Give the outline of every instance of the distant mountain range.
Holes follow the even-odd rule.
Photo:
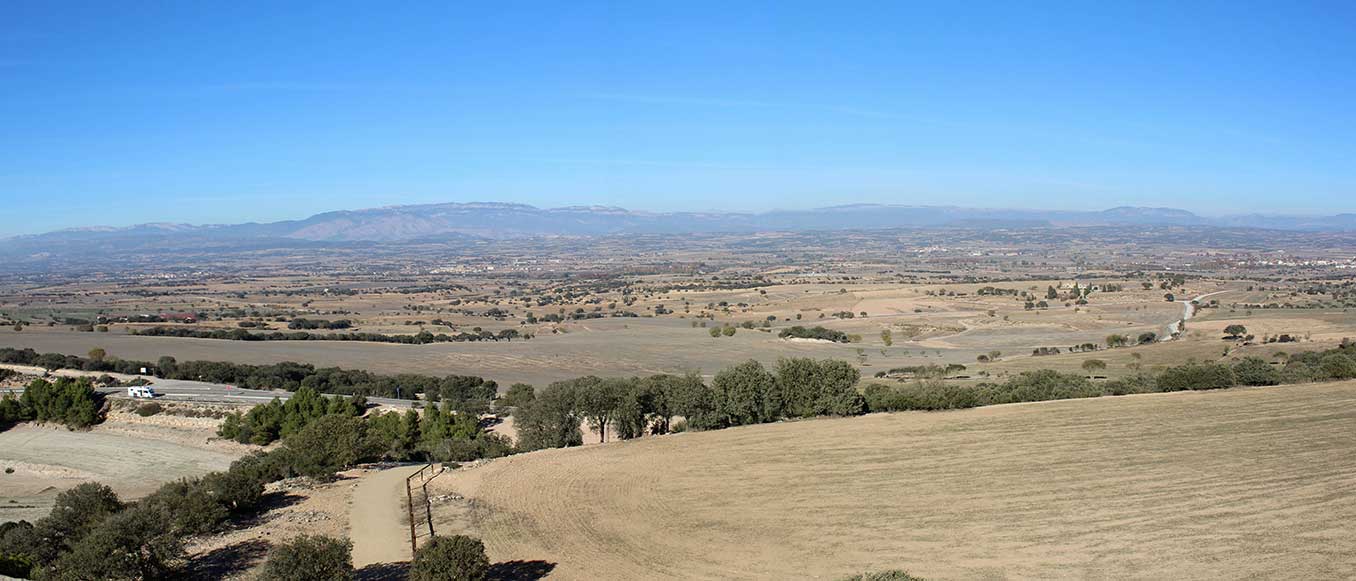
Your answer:
[[[106,252],[127,249],[184,246],[202,250],[215,246],[272,248],[352,243],[436,242],[472,238],[611,235],[908,228],[982,227],[1000,228],[1088,226],[1192,226],[1259,228],[1306,231],[1356,231],[1356,213],[1312,217],[1248,215],[1208,218],[1184,210],[1167,208],[1120,207],[1102,211],[1054,211],[860,204],[815,209],[758,213],[684,212],[661,213],[632,211],[616,207],[582,206],[544,209],[522,204],[500,203],[446,203],[328,212],[301,220],[231,225],[197,225],[153,223],[121,228],[107,227],[78,228],[0,240],[0,255],[28,255],[90,248],[91,244]]]

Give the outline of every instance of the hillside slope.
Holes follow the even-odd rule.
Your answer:
[[[438,486],[472,500],[469,527],[483,535],[493,560],[540,560],[555,564],[551,579],[833,579],[855,571],[899,567],[930,579],[1341,578],[1356,566],[1356,382],[1203,393],[1180,393],[992,407],[958,412],[881,414],[859,418],[785,423],[528,454],[447,475]],[[449,519],[468,521],[463,509],[450,502],[444,508]]]

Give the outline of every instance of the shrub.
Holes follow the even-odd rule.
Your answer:
[[[322,536],[302,535],[271,550],[259,578],[262,581],[350,581],[354,573],[351,556],[351,545],[349,541]]]
[[[486,578],[490,564],[481,541],[472,537],[455,535],[446,537],[435,536],[416,551],[412,562],[408,579],[412,581],[480,581]]]
[[[1259,357],[1247,357],[1233,365],[1233,371],[1238,384],[1249,386],[1263,386],[1276,385],[1281,382],[1281,373],[1263,359]]]
[[[352,465],[367,454],[364,444],[365,424],[361,418],[336,415],[328,415],[318,419],[284,441],[285,445],[292,453],[290,458],[294,470],[300,475],[322,480],[333,478],[335,472]]]
[[[1001,384],[989,384],[981,386],[980,391],[981,405],[1041,401],[1101,396],[1103,392],[1082,375],[1061,373],[1051,370],[1026,371]]]
[[[1168,368],[1159,375],[1157,382],[1160,391],[1202,390],[1228,388],[1236,384],[1236,378],[1231,368],[1223,364],[1211,363],[1190,363]]]
[[[1105,394],[1110,395],[1122,395],[1158,392],[1156,376],[1145,373],[1137,373],[1131,375],[1109,380],[1102,386]]]
[[[808,329],[801,326],[793,326],[780,332],[778,336],[781,338],[793,338],[816,339],[825,340],[842,343],[846,343],[850,342],[850,337],[844,332],[827,329],[821,326],[816,326]]]
[[[712,382],[712,386],[716,396],[717,406],[725,423],[732,425],[744,425],[776,420],[780,416],[782,399],[778,389],[776,378],[765,370],[761,364],[752,359],[743,363],[724,369],[717,373]]]
[[[864,412],[865,402],[855,387],[860,377],[858,370],[846,362],[831,360],[818,361],[806,358],[783,358],[778,361],[776,375],[784,405],[782,413],[790,417],[810,417],[822,415],[857,415]]]
[[[159,413],[163,410],[162,406],[158,403],[153,402],[149,402],[139,405],[135,410],[137,414],[142,417],[147,417],[155,415]]]
[[[43,578],[77,581],[92,579],[170,579],[183,560],[183,537],[172,532],[165,516],[153,507],[138,505],[109,517],[57,561],[52,574]]]
[[[1329,353],[1321,358],[1319,362],[1319,370],[1325,378],[1334,379],[1345,379],[1356,378],[1356,359],[1340,353]]]
[[[979,393],[975,388],[947,383],[939,379],[917,380],[911,384],[893,386],[874,384],[867,386],[865,390],[868,409],[873,412],[915,410],[929,411],[971,408],[980,405]]]
[[[871,572],[845,577],[839,581],[923,581],[923,579],[918,577],[913,576],[902,570],[886,570],[888,571]]]

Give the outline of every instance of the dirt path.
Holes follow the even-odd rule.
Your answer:
[[[403,503],[406,495],[405,481],[408,476],[419,470],[421,466],[415,465],[387,469],[371,473],[363,477],[358,484],[353,496],[350,517],[350,537],[354,545],[352,554],[355,567],[360,568],[370,564],[403,562],[411,559],[409,536]]]

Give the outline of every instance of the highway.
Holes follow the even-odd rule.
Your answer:
[[[147,379],[157,395],[157,400],[211,403],[230,403],[253,404],[266,403],[275,398],[287,400],[293,393],[281,390],[264,390],[246,389],[228,385],[197,381],[158,378],[151,376],[116,374],[65,369],[54,371],[49,375],[72,377],[96,377],[108,374],[124,382],[139,378]],[[368,401],[373,404],[401,408],[411,408],[423,404],[418,401],[391,398],[369,397]],[[0,368],[6,368],[30,375],[44,375],[45,370],[37,367],[3,364]],[[99,387],[97,391],[109,395],[125,395],[127,388]],[[5,390],[16,395],[23,389]]]

